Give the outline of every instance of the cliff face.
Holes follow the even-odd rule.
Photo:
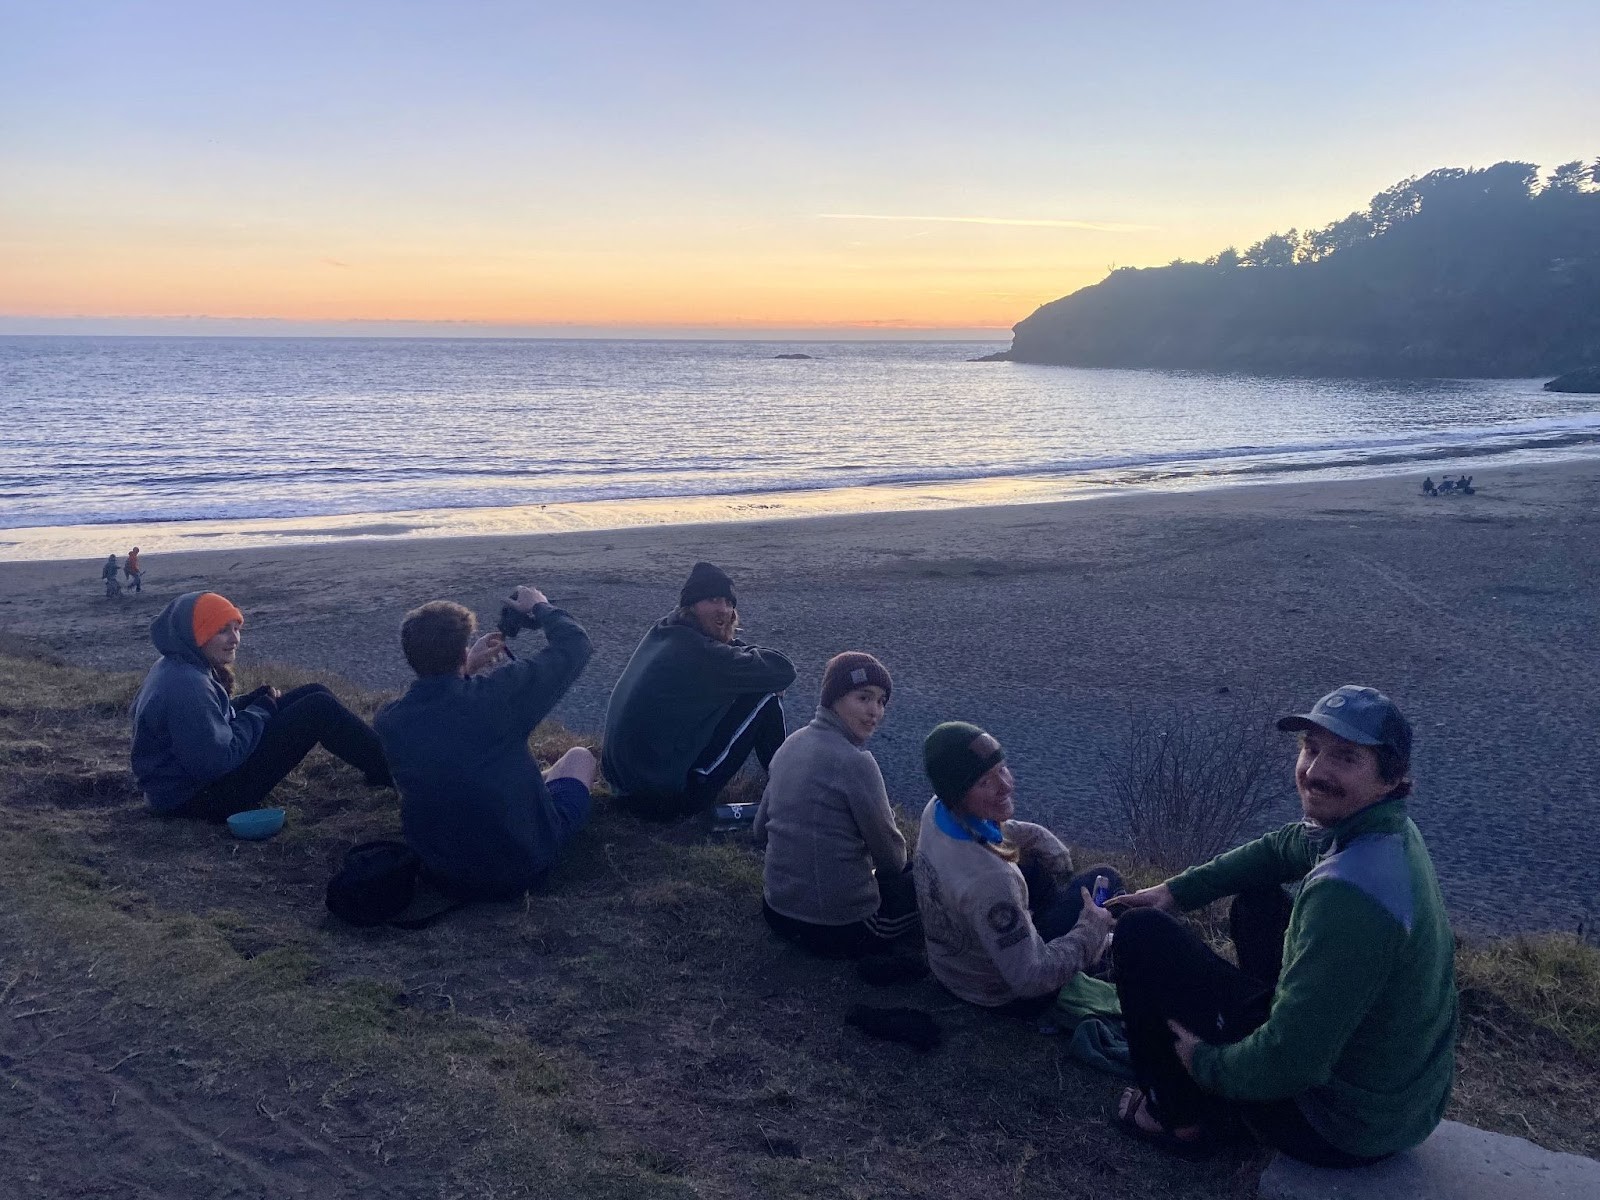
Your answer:
[[[1567,187],[1539,186],[1527,164],[1503,164],[1478,172],[1446,171],[1403,183],[1374,199],[1373,208],[1312,234],[1274,235],[1241,255],[1229,250],[1206,262],[1114,271],[1106,280],[1041,307],[1014,328],[1013,361],[1089,366],[1146,367],[1328,375],[1525,376],[1557,373],[1600,358],[1600,193],[1581,179]]]

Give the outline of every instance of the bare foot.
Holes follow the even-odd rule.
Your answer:
[[[1171,1130],[1166,1129],[1149,1110],[1144,1092],[1137,1088],[1128,1088],[1122,1093],[1118,1107],[1118,1118],[1125,1124],[1130,1124],[1142,1133],[1159,1137],[1164,1135],[1182,1142],[1199,1142],[1204,1132],[1200,1125],[1190,1125]]]

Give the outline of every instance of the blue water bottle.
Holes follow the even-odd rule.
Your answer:
[[[1104,875],[1097,875],[1094,882],[1092,898],[1096,906],[1103,907],[1111,895],[1111,886],[1109,878]]]

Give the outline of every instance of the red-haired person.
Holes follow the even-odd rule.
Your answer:
[[[318,744],[362,772],[368,786],[390,786],[390,774],[377,738],[366,722],[343,706],[323,684],[309,684],[286,693],[266,686],[234,699],[234,663],[245,617],[235,605],[215,592],[190,592],[175,598],[151,623],[151,638],[161,655],[145,679],[134,701],[131,765],[143,793],[156,815],[222,822],[230,815],[260,806],[270,792]]]

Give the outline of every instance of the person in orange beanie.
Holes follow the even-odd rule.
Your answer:
[[[174,599],[151,624],[151,638],[162,655],[147,675],[134,702],[131,766],[154,813],[220,822],[235,813],[258,807],[272,790],[317,744],[361,771],[370,786],[391,786],[390,773],[378,739],[368,724],[341,703],[324,684],[310,684],[283,694],[268,686],[234,699],[234,663],[245,618],[239,609],[219,593],[191,592]]]

